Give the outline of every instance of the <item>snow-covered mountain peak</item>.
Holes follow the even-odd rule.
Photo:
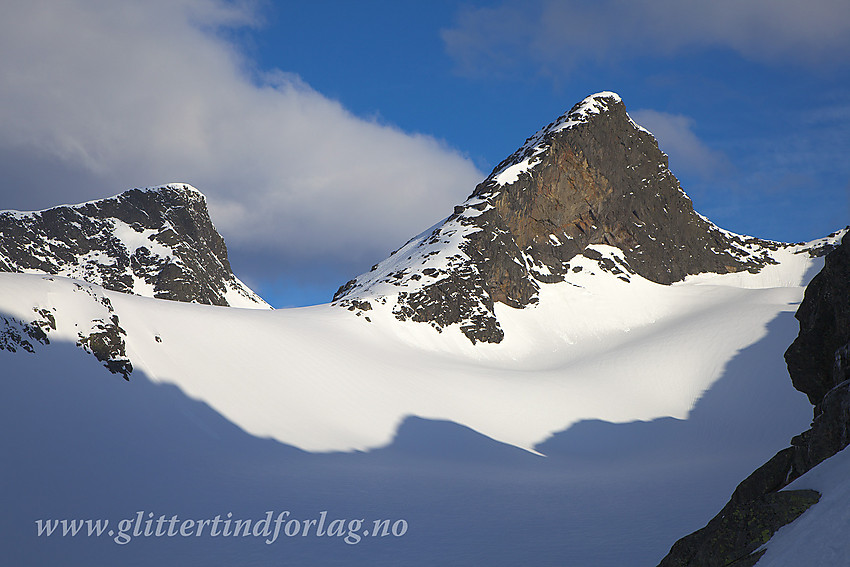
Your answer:
[[[369,317],[368,311],[380,304],[398,319],[425,322],[439,330],[456,324],[471,341],[498,343],[505,337],[493,305],[500,303],[516,309],[539,303],[541,285],[567,284],[589,259],[603,272],[627,281],[635,276],[660,284],[670,284],[700,273],[759,272],[763,267],[777,263],[776,252],[786,245],[734,234],[719,228],[694,210],[652,134],[631,121],[621,97],[608,91],[588,97],[536,134],[497,167],[448,218],[414,238],[373,269],[339,288],[333,303]]]
[[[232,273],[224,241],[215,229],[209,216],[204,195],[189,184],[174,183],[167,185],[130,190],[109,198],[31,212],[0,211],[0,271],[50,274],[80,279],[117,291],[158,298],[217,305],[268,309],[269,305],[246,286]]]
[[[587,122],[595,115],[601,114],[612,109],[617,105],[623,105],[622,98],[616,93],[609,91],[603,91],[587,97],[578,103],[551,123],[541,129],[526,142],[542,139],[547,134],[557,132]]]

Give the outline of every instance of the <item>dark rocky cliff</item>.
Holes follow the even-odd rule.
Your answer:
[[[769,253],[780,244],[737,236],[720,229],[694,211],[692,203],[680,187],[654,137],[631,120],[620,97],[608,92],[590,96],[531,138],[511,156],[504,160],[442,224],[414,239],[368,272],[342,286],[334,297],[334,304],[361,312],[377,303],[395,302],[393,312],[398,319],[427,322],[439,330],[456,323],[471,341],[500,342],[504,335],[494,312],[495,301],[518,309],[537,302],[540,284],[560,282],[571,269],[570,260],[580,254],[600,262],[600,267],[628,280],[632,273],[665,285],[691,274],[710,272],[758,271],[765,264],[774,262]],[[593,245],[608,245],[622,251],[622,257],[605,259]]]
[[[796,316],[800,323],[800,334],[784,355],[794,387],[807,395],[814,406],[814,417],[811,428],[791,440],[791,446],[782,450],[738,486],[729,502],[706,527],[677,541],[658,567],[754,566],[763,553],[755,551],[770,539],[778,528],[794,520],[819,499],[818,493],[807,490],[781,490],[788,484],[850,444],[850,379],[848,367],[850,348],[850,236],[845,235],[840,245],[827,255],[823,270],[810,282]]]
[[[800,322],[800,333],[784,355],[795,388],[807,394],[811,403],[816,406],[815,413],[820,414],[818,406],[829,391],[850,378],[850,364],[848,346],[850,339],[850,244],[846,235],[841,244],[826,257],[824,267],[807,287],[804,300],[795,315]]]
[[[243,306],[269,307],[266,303],[237,279],[232,272],[225,243],[210,219],[204,195],[184,183],[148,189],[134,189],[114,197],[73,206],[61,206],[42,211],[24,213],[13,211],[0,211],[0,271],[40,273],[73,277],[116,291],[179,301],[226,306],[236,297]]]

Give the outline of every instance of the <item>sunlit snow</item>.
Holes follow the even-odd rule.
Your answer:
[[[29,274],[0,274],[0,313],[29,322],[43,309],[56,316],[49,345],[37,345],[36,353],[1,351],[0,421],[9,433],[0,439],[0,449],[13,466],[3,468],[8,500],[0,524],[9,544],[2,549],[10,564],[123,565],[311,565],[373,567],[445,565],[503,567],[519,565],[615,567],[656,564],[676,539],[704,525],[726,501],[737,483],[807,425],[811,407],[785,375],[782,353],[797,332],[793,312],[820,261],[788,247],[773,253],[779,262],[755,274],[700,275],[668,287],[631,275],[626,283],[584,256],[573,258],[566,282],[541,285],[539,304],[522,309],[495,306],[506,336],[502,344],[473,344],[453,325],[439,332],[425,324],[399,321],[378,301],[366,318],[330,305],[267,312],[187,304],[122,294],[68,278]],[[122,547],[107,539],[38,538],[34,521],[40,518],[132,517],[139,511],[204,519],[229,512],[244,518],[287,509],[307,518],[325,510],[334,516],[406,518],[411,532],[395,541],[366,541],[358,547],[320,538],[290,538],[271,546],[251,538],[139,538]],[[73,343],[110,314],[105,297],[119,318],[134,371],[127,383]],[[594,251],[615,262],[621,251],[597,245]]]
[[[801,299],[806,276],[820,260],[782,250],[782,263],[765,267],[759,274],[700,275],[673,286],[659,285],[632,274],[629,283],[601,270],[596,262],[577,256],[578,273],[570,272],[563,283],[541,285],[540,304],[519,310],[497,303],[495,312],[506,334],[501,344],[472,344],[454,325],[439,333],[423,323],[397,321],[389,305],[378,304],[369,312],[370,322],[347,311],[326,305],[270,312],[238,310],[165,302],[113,292],[85,284],[110,300],[127,334],[127,352],[137,369],[155,381],[176,384],[189,395],[205,402],[248,432],[312,451],[366,450],[387,444],[406,416],[448,420],[469,427],[496,440],[530,450],[556,432],[586,418],[620,422],[670,417],[685,418],[699,396],[720,376],[725,364],[740,350],[764,337],[767,324],[780,313],[792,313]],[[25,321],[35,308],[57,309],[57,328],[51,339],[76,341],[78,321],[99,317],[99,304],[88,294],[75,293],[71,280],[33,275],[0,274],[0,309]],[[616,257],[620,250],[596,245],[597,251]],[[323,411],[312,407],[321,398]]]

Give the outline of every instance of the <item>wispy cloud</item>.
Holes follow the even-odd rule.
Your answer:
[[[672,56],[687,50],[711,48],[731,49],[748,59],[769,63],[818,65],[850,61],[850,4],[843,0],[812,0],[806,3],[789,0],[715,0],[711,2],[683,2],[679,0],[603,0],[592,2],[581,0],[537,0],[532,2],[509,0],[496,7],[473,8],[460,11],[453,27],[443,30],[442,35],[447,51],[456,61],[460,72],[468,74],[508,73],[520,66],[531,66],[537,73],[566,75],[583,61],[626,60],[641,56]]]
[[[652,132],[658,140],[660,149],[668,154],[671,170],[678,174],[683,173],[706,179],[714,178],[729,171],[731,167],[728,157],[718,150],[708,147],[694,132],[695,121],[690,117],[647,109],[641,109],[628,112],[635,121]]]
[[[414,233],[441,218],[473,189],[482,175],[468,159],[439,140],[352,115],[341,104],[318,93],[296,76],[280,72],[259,74],[228,37],[260,18],[247,4],[208,0],[155,0],[140,2],[61,0],[5,2],[0,28],[0,159],[7,181],[0,193],[7,206],[25,208],[106,196],[134,186],[179,181],[192,183],[207,194],[214,220],[233,249],[262,250],[268,260],[258,269],[273,274],[280,264],[297,269],[300,262],[320,258],[349,270],[366,260],[377,259]]]

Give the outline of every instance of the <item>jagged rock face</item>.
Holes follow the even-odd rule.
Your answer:
[[[541,141],[498,166],[496,172],[477,188],[474,195],[491,202],[520,249],[531,258],[534,265],[544,264],[557,277],[565,273],[565,262],[592,244],[606,244],[619,248],[634,271],[647,279],[664,284],[678,281],[690,274],[705,272],[723,273],[747,269],[756,270],[771,260],[768,254],[752,255],[740,238],[718,229],[694,211],[692,204],[669,169],[666,155],[661,152],[654,137],[631,121],[621,100],[612,94],[581,103],[567,115],[567,122],[577,122],[560,130],[563,118],[543,134]],[[511,184],[505,170],[528,152],[543,144],[549,147],[534,156],[536,163]],[[777,245],[752,239],[750,243],[773,247]]]
[[[818,413],[813,421],[810,429],[792,439],[793,454],[794,458],[789,471],[788,478],[793,479],[798,477],[850,445],[850,382],[845,382],[835,387],[826,394],[817,409]]]
[[[790,474],[795,460],[795,448],[789,447],[781,451],[739,484],[729,501],[717,515],[704,527],[678,540],[657,567],[752,567],[765,552],[757,550],[770,539],[779,528],[793,521],[820,499],[820,494],[811,490],[780,490],[797,477]]]
[[[753,567],[765,552],[756,550],[762,545],[781,527],[793,521],[819,500],[820,496],[815,490],[795,490],[768,493],[756,499],[737,504],[730,503],[704,528],[678,541],[658,567]]]
[[[807,287],[804,299],[795,315],[800,323],[800,333],[784,355],[795,388],[806,394],[813,405],[819,406],[827,392],[850,378],[850,239],[845,235],[840,246],[836,247],[825,259],[824,267]]]
[[[224,241],[212,225],[203,194],[188,185],[175,184],[151,189],[133,189],[115,197],[73,206],[62,206],[43,211],[23,213],[14,211],[0,212],[0,271],[42,273],[77,278],[117,291],[179,301],[226,306],[236,298],[240,305],[269,306],[233,275]]]
[[[454,323],[473,341],[500,342],[504,336],[492,308],[496,301],[518,309],[537,302],[540,284],[561,282],[571,269],[570,262],[578,253],[608,264],[599,266],[627,278],[629,273],[666,285],[692,274],[707,272],[755,271],[774,261],[768,253],[779,244],[739,237],[716,227],[694,211],[690,200],[681,189],[654,137],[631,120],[621,99],[611,92],[590,96],[534,136],[495,169],[444,223],[412,240],[366,274],[346,283],[333,298],[336,305],[352,308],[352,301],[394,302],[393,313],[401,320],[426,321],[439,330]],[[605,244],[618,248],[624,255],[615,259],[598,257],[592,246]]]
[[[795,388],[806,394],[814,406],[814,418],[811,429],[794,438],[792,444],[795,450],[791,476],[795,478],[850,445],[850,236],[845,235],[840,245],[826,256],[823,269],[810,283],[796,315],[800,323],[799,335],[785,353],[786,362]]]

